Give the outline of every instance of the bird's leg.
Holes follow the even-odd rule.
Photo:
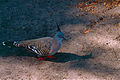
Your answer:
[[[47,58],[52,59],[57,57],[51,56],[47,56],[46,58],[45,56],[45,60]]]
[[[38,60],[42,60],[45,61],[45,58],[39,56],[38,59]]]
[[[46,56],[51,59],[53,58],[57,58],[53,56]]]
[[[46,61],[46,59],[50,58],[49,59],[57,58],[53,56],[42,57],[38,56],[38,60],[41,60]]]

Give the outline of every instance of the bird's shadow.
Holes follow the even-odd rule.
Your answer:
[[[76,60],[87,59],[92,58],[92,53],[88,54],[89,55],[80,56],[73,53],[64,53],[58,52],[60,53],[56,53],[56,54],[52,56],[57,57],[52,59],[47,58],[46,61],[49,61],[59,63],[64,63],[70,61]],[[13,56],[22,56],[35,57],[37,58],[39,56],[36,54],[25,51],[23,48],[16,48],[18,49],[13,48],[15,49],[5,47],[4,45],[1,50],[1,48],[0,47],[1,54],[0,52],[0,56],[4,57]]]
[[[70,61],[76,60],[87,59],[92,58],[92,53],[91,53],[87,55],[81,56],[71,53],[58,53],[53,56],[57,58],[49,60],[48,61],[60,63],[64,63]]]
[[[55,58],[52,59],[47,58],[46,61],[56,62],[56,63],[64,63],[69,61],[73,61],[74,60],[88,59],[92,57],[92,53],[89,54],[88,55],[80,56],[73,53],[57,53],[57,54],[53,55]],[[22,50],[20,49],[20,50],[15,50],[15,51],[7,50],[7,53],[6,54],[2,54],[0,56],[2,56],[2,57],[8,57],[8,56],[28,56],[28,57],[36,57],[37,58],[37,54],[33,54],[34,53],[26,52],[26,51],[24,51],[23,49]],[[9,51],[9,52],[8,51]],[[9,53],[9,54],[8,53]]]

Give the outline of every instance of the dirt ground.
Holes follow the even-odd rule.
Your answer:
[[[43,37],[49,36],[53,37],[57,31],[56,25],[59,24],[62,31],[64,35],[67,40],[63,40],[63,45],[59,51],[59,53],[55,55],[56,59],[44,61],[38,61],[35,55],[18,48],[10,48],[0,45],[0,80],[120,80],[120,5],[114,6],[109,9],[100,3],[95,5],[94,12],[92,13],[81,11],[76,5],[82,0],[0,0],[0,42],[10,40],[15,41],[19,41],[38,38]]]

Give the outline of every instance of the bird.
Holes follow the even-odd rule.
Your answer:
[[[57,28],[57,32],[54,37],[44,37],[36,39],[27,40],[21,41],[5,41],[1,43],[5,46],[8,46],[9,48],[14,47],[22,47],[26,49],[28,51],[33,52],[31,53],[36,53],[38,56],[38,60],[45,60],[46,58],[50,58],[51,59],[56,57],[52,56],[57,53],[57,51],[61,48],[63,39],[65,39],[63,34],[60,29],[58,25]]]

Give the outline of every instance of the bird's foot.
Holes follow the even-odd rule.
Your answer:
[[[57,58],[53,56],[41,57],[39,55],[38,60],[41,60],[46,61],[46,59],[50,59]]]
[[[46,61],[45,58],[41,57],[38,57],[38,60],[41,60]]]
[[[45,58],[49,58],[52,59],[57,57],[52,56],[48,56]]]

